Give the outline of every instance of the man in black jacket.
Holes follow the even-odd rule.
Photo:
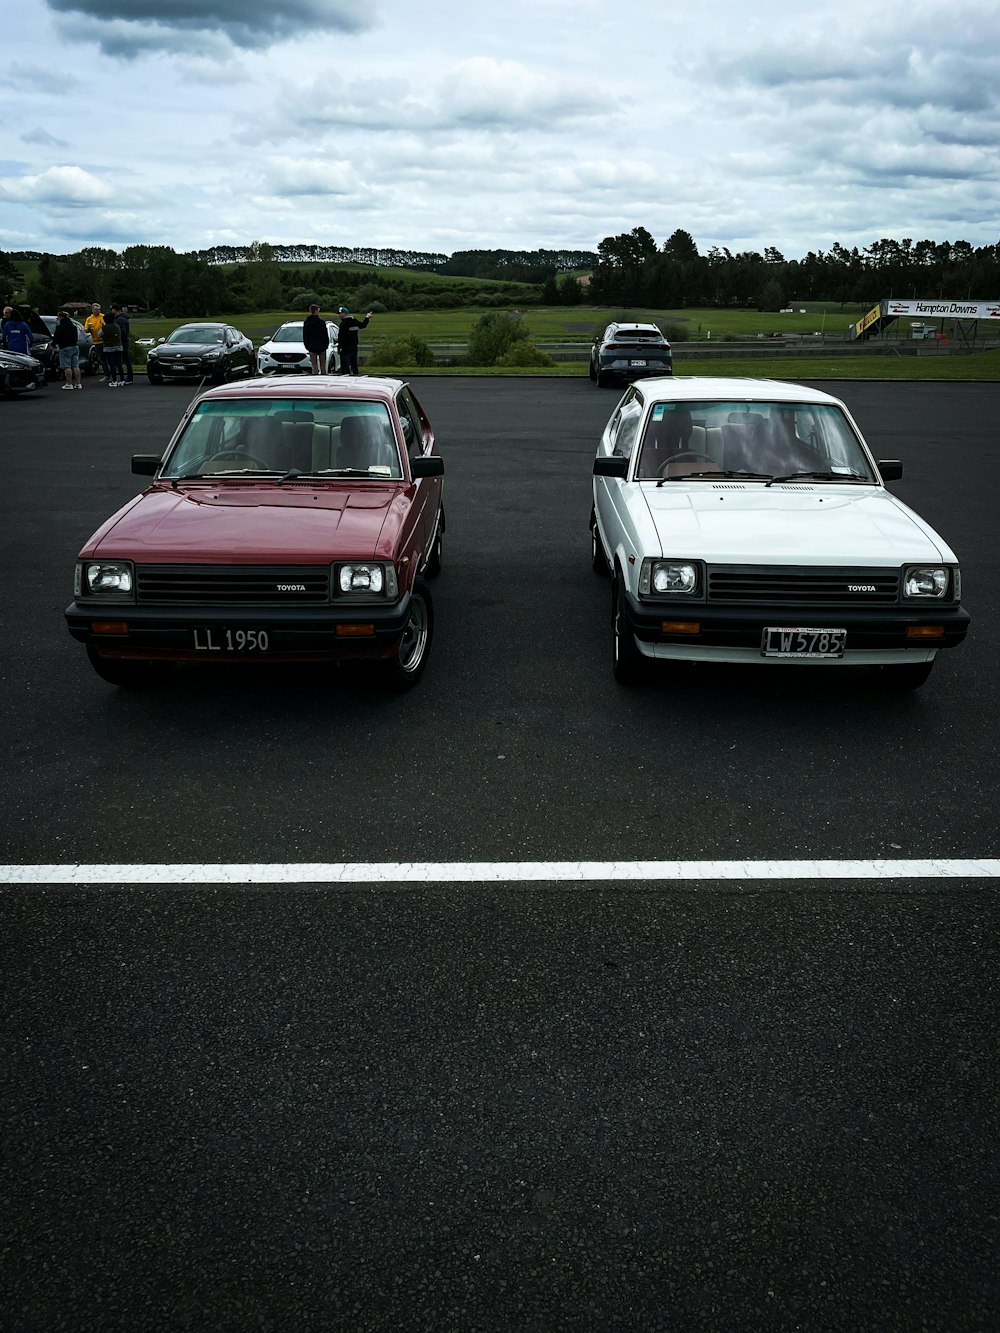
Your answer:
[[[320,317],[320,305],[315,303],[310,306],[310,312],[303,322],[303,344],[310,357],[311,373],[316,375],[326,373],[326,363],[329,344],[329,333],[326,320]]]
[[[340,322],[338,334],[338,351],[340,358],[340,374],[358,375],[358,331],[367,327],[373,311],[367,312],[363,321],[360,321],[350,314],[346,306],[339,307]]]

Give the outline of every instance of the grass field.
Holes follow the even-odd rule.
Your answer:
[[[1000,350],[958,355],[894,356],[796,357],[791,346],[787,355],[764,358],[741,357],[735,347],[733,356],[713,360],[685,358],[685,341],[674,343],[674,367],[677,374],[716,376],[734,375],[799,380],[1000,380]],[[712,345],[730,338],[756,339],[760,320],[782,321],[781,330],[809,335],[815,331],[844,336],[857,311],[835,311],[821,304],[791,316],[763,316],[753,311],[693,309],[679,312],[603,309],[592,307],[532,307],[521,312],[532,337],[539,343],[578,343],[582,350],[611,319],[638,319],[666,326],[682,318],[687,319],[695,343],[704,344],[709,331]],[[486,310],[459,308],[450,310],[394,312],[374,316],[362,336],[362,361],[365,347],[378,337],[416,334],[432,344],[457,344],[456,357],[475,323]],[[586,362],[558,362],[550,367],[515,371],[472,367],[398,368],[380,368],[379,373],[411,375],[553,375],[586,379]],[[267,311],[251,315],[219,316],[242,330],[258,344],[284,322],[302,317],[302,311]],[[184,320],[132,318],[133,337],[163,337]]]

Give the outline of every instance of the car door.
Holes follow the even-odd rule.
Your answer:
[[[422,563],[430,551],[436,531],[442,500],[442,477],[422,477],[411,481],[413,496],[411,507],[416,541],[419,545]],[[396,404],[409,461],[433,452],[434,434],[426,415],[409,386],[403,386],[396,394]]]
[[[610,553],[612,564],[616,554],[634,553],[633,523],[629,514],[629,498],[636,485],[622,478],[595,476],[593,480],[595,513],[605,549]],[[639,390],[633,386],[624,395],[604,432],[598,451],[600,455],[625,458],[631,468],[631,461],[644,411],[644,399]]]

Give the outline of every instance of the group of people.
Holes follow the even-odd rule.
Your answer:
[[[103,363],[104,379],[109,388],[125,387],[133,383],[133,368],[130,345],[130,320],[120,304],[113,305],[111,315],[104,315],[100,303],[94,302],[83,326]],[[60,310],[54,339],[59,348],[60,364],[66,376],[64,387],[80,388],[79,352],[76,340],[76,330],[66,310]],[[74,335],[71,343],[67,323]],[[73,359],[73,347],[77,345],[77,356]],[[70,370],[75,375],[71,381]]]
[[[358,375],[358,362],[359,330],[366,328],[373,312],[369,310],[362,321],[351,315],[346,305],[338,308],[339,324],[337,339],[337,351],[339,359],[339,374]],[[320,314],[320,305],[315,303],[310,306],[310,312],[303,323],[303,343],[310,357],[311,374],[325,373],[330,344],[327,322]]]
[[[133,367],[130,342],[130,321],[122,306],[114,305],[110,316],[105,316],[99,303],[94,302],[83,326],[103,367],[104,381],[112,388],[127,386],[133,382]],[[64,374],[63,389],[81,390],[80,344],[78,327],[67,309],[60,309],[52,338],[58,350],[58,363]],[[4,347],[13,352],[30,354],[32,346],[42,335],[34,332],[20,309],[8,306],[4,308],[1,330]]]
[[[94,302],[83,326],[103,365],[105,382],[110,388],[125,387],[133,383],[133,368],[130,345],[130,321],[122,306],[115,304],[109,316],[104,315],[100,303]],[[82,389],[78,327],[66,309],[59,309],[53,338],[58,349],[59,367],[64,371],[64,390]],[[358,375],[359,331],[367,327],[373,312],[369,310],[361,321],[352,315],[346,305],[338,308],[339,324],[336,343],[340,374]],[[331,342],[327,322],[320,314],[320,304],[312,304],[303,326],[303,342],[310,356],[311,372],[317,374],[325,373]],[[11,351],[29,353],[36,336],[18,308],[4,307],[2,326],[3,344]]]

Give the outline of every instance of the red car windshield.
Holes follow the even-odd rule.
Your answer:
[[[401,459],[386,404],[348,399],[248,399],[207,400],[199,404],[160,473],[165,480],[237,472],[285,474],[292,470],[302,473],[337,473],[395,480],[403,478]]]

